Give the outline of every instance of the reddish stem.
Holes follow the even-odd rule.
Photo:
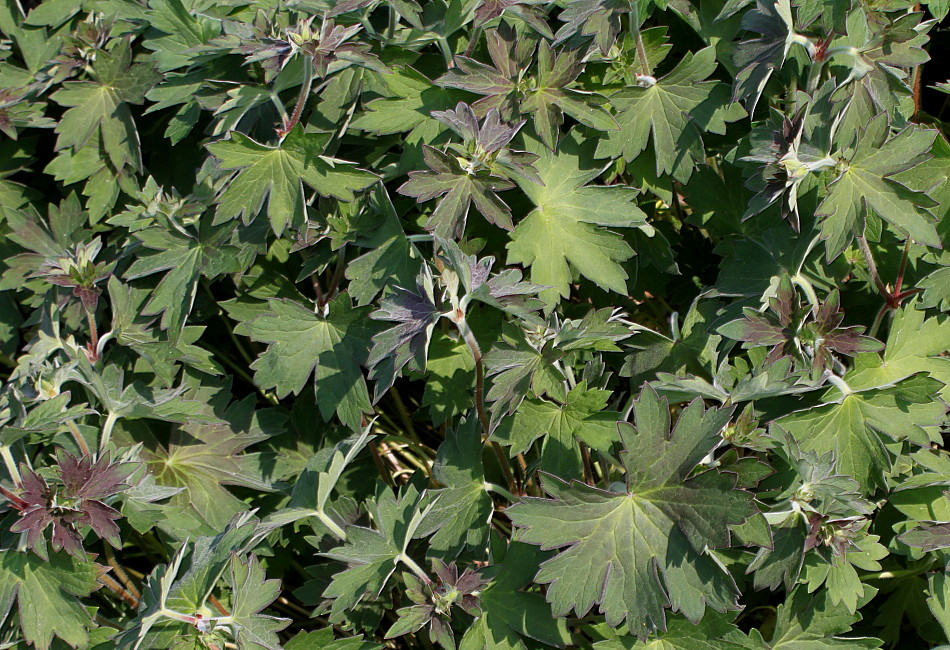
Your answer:
[[[7,499],[16,510],[21,511],[30,505],[27,502],[2,486],[0,486],[0,494]]]
[[[90,338],[90,342],[87,347],[89,353],[90,361],[94,363],[98,361],[98,353],[99,337],[94,314],[88,309],[86,309],[86,313],[89,326]]]
[[[288,120],[284,123],[283,128],[278,130],[278,135],[283,138],[296,126],[299,121],[311,90],[313,78],[313,63],[311,59],[306,59],[304,65],[304,78],[299,96],[292,113]]]
[[[906,240],[899,271],[895,283],[894,294],[895,296],[901,293],[902,286],[908,260],[909,254],[910,240]]]
[[[223,606],[218,600],[217,598],[210,594],[209,599],[210,603],[218,610],[221,615],[226,616],[230,616],[230,614]]]

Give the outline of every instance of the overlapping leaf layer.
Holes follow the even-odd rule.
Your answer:
[[[418,648],[521,650],[550,648],[715,650],[950,647],[950,636],[950,252],[950,126],[946,0],[168,0],[0,0],[0,648],[236,650]]]

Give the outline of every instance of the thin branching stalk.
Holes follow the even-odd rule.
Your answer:
[[[382,476],[385,483],[391,488],[395,488],[395,484],[392,472],[383,460],[380,454],[378,446],[378,442],[374,439],[369,442],[370,451],[379,472]]]
[[[209,601],[218,611],[222,616],[229,616],[231,615],[227,610],[214,595],[209,595]]]
[[[458,309],[453,312],[451,319],[456,325],[468,347],[475,363],[476,371],[476,389],[475,393],[476,412],[483,429],[485,438],[488,439],[491,433],[490,421],[486,413],[484,402],[484,369],[481,349],[462,312]],[[513,492],[521,493],[505,454],[497,442],[490,442],[509,489]]]
[[[137,609],[139,604],[139,599],[129,592],[121,585],[107,574],[103,574],[98,577],[98,582],[107,588],[133,609]]]
[[[410,415],[398,391],[394,386],[389,392],[398,414],[404,426],[407,437],[417,438],[415,428]]]
[[[337,262],[332,276],[326,292],[326,297],[321,309],[332,299],[339,289],[341,281],[343,279],[346,266],[346,245],[340,248],[337,257]]]
[[[133,583],[124,569],[115,558],[111,547],[107,544],[105,547],[105,555],[108,563],[115,573],[128,593],[138,600],[142,599],[139,591]]]

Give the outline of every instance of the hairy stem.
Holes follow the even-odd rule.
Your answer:
[[[827,380],[833,385],[845,396],[852,394],[854,391],[842,378],[829,371],[825,373]]]
[[[18,489],[22,488],[22,478],[17,467],[9,445],[4,444],[0,444],[0,456],[2,458],[8,473],[16,488]]]
[[[306,58],[304,65],[304,76],[300,93],[292,113],[279,132],[282,137],[289,133],[298,123],[312,88],[314,70],[312,59]]]
[[[865,260],[869,273],[876,288],[883,298],[890,304],[892,298],[885,284],[881,279],[868,243],[865,235],[856,235],[856,239],[859,248]]]
[[[94,620],[98,623],[119,631],[123,631],[125,628],[121,625],[117,623],[106,618],[100,614],[97,613],[94,617]]]
[[[898,273],[895,283],[894,292],[894,296],[900,296],[904,278],[908,261],[910,246],[911,244],[910,239],[906,240]]]
[[[410,557],[404,553],[400,553],[397,559],[404,564],[418,577],[427,585],[431,585],[432,581],[422,568]]]
[[[464,316],[459,309],[450,318],[456,325],[471,353],[476,367],[476,411],[486,437],[490,434],[490,423],[485,411],[484,400],[484,369],[480,347]]]
[[[89,326],[90,340],[89,348],[93,361],[98,361],[99,337],[94,314],[87,307],[85,310]]]
[[[138,600],[142,599],[139,591],[135,586],[121,565],[118,563],[110,546],[106,543],[105,548],[105,554],[108,563],[115,573],[128,593]]]
[[[791,277],[792,282],[803,290],[812,308],[812,313],[817,316],[820,306],[817,295],[811,282],[804,276],[800,273],[798,273]]]
[[[639,2],[631,2],[632,12],[630,16],[630,22],[631,30],[635,43],[638,61],[640,65],[641,76],[646,77],[651,77],[651,70],[640,30],[639,7]]]
[[[106,574],[98,576],[98,582],[107,588],[132,608],[137,610],[139,603],[139,599],[129,592],[115,580]]]
[[[103,426],[100,438],[99,451],[100,456],[105,452],[111,440],[112,434],[116,420],[118,419],[118,415],[110,410],[107,416],[105,424]]]
[[[320,284],[319,279],[315,272],[311,277],[312,285],[315,293],[318,309],[322,309],[322,307],[325,303],[324,293]]]
[[[915,576],[928,572],[933,566],[933,561],[926,561],[919,566],[905,569],[895,570],[888,570],[866,574],[860,577],[862,581],[875,580],[896,579]]]
[[[821,78],[821,74],[827,60],[827,58],[824,58],[819,61],[813,61],[809,67],[808,78],[806,84],[806,94],[813,97],[818,88]]]
[[[347,536],[344,530],[330,517],[323,510],[315,511],[315,516],[326,526],[335,537],[342,541],[346,540]]]
[[[376,440],[372,440],[369,444],[370,451],[378,470],[387,486],[395,489],[395,483],[390,468],[385,463],[380,455]]]
[[[90,450],[76,423],[72,420],[67,420],[66,425],[74,441],[82,454],[87,457],[91,455]]]
[[[501,486],[487,482],[483,484],[483,489],[487,492],[493,492],[501,496],[513,504],[518,500],[513,494]]]
[[[888,305],[884,304],[879,310],[867,334],[872,337],[876,337],[876,336],[886,314],[890,311]]]

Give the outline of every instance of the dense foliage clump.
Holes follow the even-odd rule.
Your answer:
[[[0,647],[207,650],[632,648],[718,649],[932,647],[950,643],[950,317],[950,161],[945,0],[285,0],[1,0],[0,16]]]

